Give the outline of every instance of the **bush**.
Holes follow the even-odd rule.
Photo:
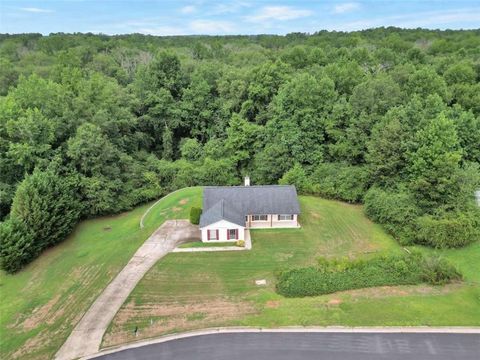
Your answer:
[[[75,194],[70,178],[61,176],[51,171],[36,171],[31,175],[26,177],[18,187],[13,201],[10,219],[1,225],[0,258],[0,266],[8,272],[16,271],[33,259],[44,249],[61,241],[69,234],[79,218],[80,212],[80,206]]]
[[[405,191],[392,192],[371,187],[365,196],[364,201],[364,210],[367,216],[372,220],[383,225],[385,229],[403,244],[409,244],[413,242],[415,230],[415,221],[420,211],[416,206],[412,195]]]
[[[12,218],[0,224],[0,267],[9,273],[13,273],[19,270],[38,254],[38,247],[35,246],[33,237],[24,224],[15,218]]]
[[[294,185],[299,193],[307,193],[311,190],[311,185],[309,184],[308,179],[303,168],[302,168],[300,164],[296,163],[291,169],[284,173],[283,177],[279,181],[279,185]]]
[[[202,213],[202,209],[197,207],[192,207],[190,210],[190,222],[195,225],[198,225],[200,221],[200,217]]]
[[[360,166],[353,166],[341,163],[323,163],[317,167],[311,176],[311,181],[314,193],[325,197],[343,200],[350,202],[360,202],[365,194],[368,183],[368,171],[366,167]]]
[[[79,219],[80,213],[80,205],[76,196],[74,187],[69,183],[70,179],[59,175],[51,171],[37,171],[25,178],[18,187],[12,204],[11,215],[24,223],[28,230],[34,237],[36,246],[41,250],[62,241],[71,231]]]
[[[416,220],[417,229],[415,242],[437,248],[443,248],[462,247],[480,239],[480,224],[479,215],[472,212],[456,212],[448,212],[438,216],[425,215]]]
[[[237,240],[236,242],[236,246],[241,247],[245,247],[245,241],[243,240]]]
[[[295,297],[314,296],[352,289],[380,286],[418,284],[424,282],[432,284],[442,284],[455,280],[461,279],[461,276],[453,266],[445,260],[433,257],[426,257],[417,252],[405,255],[383,256],[365,260],[332,260],[320,259],[319,266],[293,269],[279,273],[276,291],[280,294],[287,297]]]

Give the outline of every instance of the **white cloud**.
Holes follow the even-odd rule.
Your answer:
[[[19,9],[26,12],[37,13],[51,13],[54,11],[52,10],[39,8],[31,7],[27,7],[23,8],[21,8]]]
[[[333,12],[337,14],[341,14],[351,12],[359,9],[361,4],[353,2],[349,2],[347,3],[339,4],[335,6],[334,7]]]
[[[282,21],[295,19],[305,17],[312,15],[312,11],[303,9],[296,8],[289,6],[265,6],[258,11],[254,14],[247,17],[246,16],[246,20],[253,22],[260,22],[274,20]]]
[[[190,14],[195,12],[196,11],[196,7],[192,5],[187,5],[189,6],[185,6],[180,9],[180,12],[184,14]]]
[[[233,23],[226,21],[206,20],[202,20],[201,19],[190,22],[189,26],[192,31],[197,34],[220,34],[231,33],[234,31],[234,27]]]
[[[210,14],[214,15],[227,14],[235,13],[246,7],[250,7],[251,5],[250,3],[242,1],[232,1],[234,2],[218,4],[214,6]]]

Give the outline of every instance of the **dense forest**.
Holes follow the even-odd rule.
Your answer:
[[[254,184],[295,184],[299,192],[365,204],[366,215],[384,226],[401,244],[421,244],[437,247],[459,247],[480,239],[480,213],[472,194],[480,187],[480,30],[460,31],[401,30],[394,27],[347,33],[322,31],[314,34],[291,33],[285,36],[214,36],[159,37],[139,35],[110,36],[87,34],[41,34],[0,35],[0,222],[0,266],[8,272],[16,272],[46,248],[64,239],[81,219],[126,210],[181,187],[212,184],[239,185],[243,176],[249,174]]]

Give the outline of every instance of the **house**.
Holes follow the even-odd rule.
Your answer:
[[[248,176],[245,180],[245,186],[209,186],[204,188],[203,197],[203,210],[200,220],[200,228],[203,242],[220,241],[233,241],[245,239],[245,230],[251,228],[299,228],[298,219],[300,211],[295,185],[273,185],[251,186]]]

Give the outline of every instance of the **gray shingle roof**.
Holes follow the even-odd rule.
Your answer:
[[[226,220],[233,223],[238,225],[245,226],[245,215],[242,215],[241,211],[237,208],[231,204],[227,204],[222,198],[221,200],[205,211],[203,211],[201,216],[200,223],[200,227],[212,224],[221,220]]]
[[[252,214],[300,214],[300,208],[297,197],[296,188],[292,185],[267,185],[263,186],[229,186],[205,187],[203,194],[203,212],[200,221],[200,228],[223,219],[234,223],[243,226],[245,225],[245,216]]]

